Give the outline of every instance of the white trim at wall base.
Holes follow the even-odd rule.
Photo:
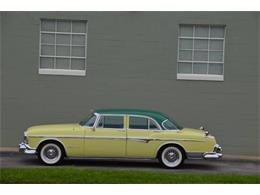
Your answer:
[[[201,80],[216,81],[224,81],[224,75],[217,75],[201,74],[182,74],[178,73],[177,76],[177,80]]]
[[[39,69],[39,73],[38,71],[39,74],[52,75],[64,75],[79,76],[84,76],[86,75],[86,71],[84,70],[75,70],[59,69]]]

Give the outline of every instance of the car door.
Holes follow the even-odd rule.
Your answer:
[[[99,115],[98,120],[93,128],[87,129],[86,128],[85,139],[85,156],[96,157],[124,157],[126,152],[126,117],[123,115]]]
[[[149,128],[150,129],[159,129],[159,127],[155,124],[154,120],[150,119],[149,117],[134,115],[129,115],[127,118],[127,144],[126,149],[127,157],[152,157],[154,153],[154,146],[153,148],[154,143],[150,138]]]

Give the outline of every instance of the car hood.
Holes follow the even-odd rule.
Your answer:
[[[26,132],[29,133],[37,132],[50,131],[58,131],[62,130],[64,131],[68,130],[72,130],[79,126],[79,124],[77,123],[70,123],[66,124],[55,124],[41,125],[33,126],[29,128],[28,128]]]

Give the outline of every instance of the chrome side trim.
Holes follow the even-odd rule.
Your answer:
[[[154,138],[136,137],[131,137],[127,138],[123,137],[115,137],[97,136],[41,136],[35,135],[37,136],[29,136],[27,137],[36,138],[51,138],[49,139],[56,138],[63,138],[80,139],[99,139],[106,140],[104,139],[113,140],[123,140],[138,141],[148,142],[147,143],[150,141],[187,141],[200,142],[204,142],[204,140],[186,139],[178,139],[160,138]]]
[[[105,140],[126,140],[126,138],[124,137],[107,137],[103,136],[105,137],[101,136],[99,137],[91,136],[84,136],[84,139],[90,139]]]
[[[27,136],[30,138],[52,138],[50,139],[55,138],[75,138],[84,139],[84,136],[48,136],[36,135]]]
[[[133,137],[131,138],[127,138],[127,140],[131,141],[142,142],[147,143],[153,139],[145,138],[137,138]]]
[[[142,141],[148,143],[150,141],[186,141],[201,142],[205,142],[202,140],[186,139],[177,139],[161,138],[141,138],[129,137],[131,138],[127,138],[127,140],[134,141]]]
[[[189,139],[176,139],[162,138],[152,138],[153,141],[187,141],[200,142],[204,142],[204,140]]]

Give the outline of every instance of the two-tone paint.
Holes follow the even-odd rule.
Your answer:
[[[156,158],[160,149],[166,145],[175,145],[180,147],[185,151],[186,157],[191,159],[206,158],[212,158],[216,159],[222,157],[221,148],[217,143],[214,136],[206,135],[205,131],[196,129],[186,128],[172,130],[168,130],[164,128],[163,124],[166,120],[160,120],[152,115],[138,112],[129,111],[113,112],[109,113],[109,112],[96,111],[95,114],[97,117],[94,126],[90,127],[76,123],[72,124],[65,124],[43,125],[35,126],[28,128],[24,134],[25,138],[24,142],[20,144],[20,150],[21,150],[28,154],[36,154],[40,145],[47,141],[54,141],[60,143],[63,147],[65,151],[65,156],[70,157],[110,157],[143,158]],[[123,128],[119,129],[109,128],[102,128],[96,127],[101,116],[109,116],[122,116],[124,119],[124,123]],[[144,117],[153,121],[159,128],[155,130],[151,129],[129,129],[129,116],[141,117]]]

